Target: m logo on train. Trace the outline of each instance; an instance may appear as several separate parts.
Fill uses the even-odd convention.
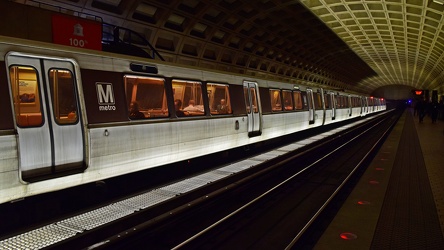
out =
[[[96,84],[97,98],[99,106],[99,110],[102,111],[109,111],[111,110],[116,111],[115,102],[113,87],[111,83],[97,82]]]

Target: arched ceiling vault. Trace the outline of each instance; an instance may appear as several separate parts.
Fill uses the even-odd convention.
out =
[[[313,83],[332,89],[343,89],[355,92],[370,94],[384,86],[405,86],[420,89],[438,90],[440,94],[444,94],[444,5],[435,2],[444,0],[365,0],[171,0],[41,0],[44,2],[83,14],[100,16],[106,23],[131,29],[143,35],[159,52],[168,61],[286,81],[290,83]],[[29,0],[15,0],[20,3],[36,4]]]
[[[362,79],[357,85],[361,87],[373,91],[383,86],[392,85],[403,85],[418,89],[438,90],[441,95],[444,91],[444,18],[443,14],[444,6],[438,2],[444,1],[420,0],[387,1],[321,0],[307,0],[301,2],[316,15],[334,32],[361,58],[375,71],[378,75]]]

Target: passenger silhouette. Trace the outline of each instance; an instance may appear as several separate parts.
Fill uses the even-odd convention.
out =
[[[176,115],[177,117],[181,117],[185,116],[185,113],[181,110],[182,102],[180,99],[176,99],[174,102]]]
[[[184,111],[193,112],[202,112],[203,114],[204,110],[203,109],[196,106],[195,105],[195,101],[191,99],[190,101],[189,99],[189,105],[183,109]]]
[[[426,107],[426,102],[424,100],[420,100],[419,102],[418,100],[417,107],[419,119],[419,122],[422,123],[425,115]]]
[[[438,116],[439,109],[439,105],[437,101],[433,101],[430,105],[430,113],[432,121],[432,123],[436,123]]]
[[[217,110],[218,114],[227,114],[228,112],[228,107],[227,107],[225,99],[221,99],[220,102],[219,106],[218,104],[217,106]]]
[[[143,113],[139,111],[139,106],[137,102],[132,102],[130,105],[130,111],[129,118],[134,120],[137,119],[144,119],[145,117]]]

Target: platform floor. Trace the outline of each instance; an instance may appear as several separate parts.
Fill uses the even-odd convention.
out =
[[[351,194],[341,208],[339,212],[314,248],[319,250],[336,249],[347,250],[368,249],[444,249],[444,121],[440,120],[436,123],[432,123],[430,117],[425,117],[423,123],[419,123],[419,117],[414,117],[412,109],[406,109],[402,116]]]

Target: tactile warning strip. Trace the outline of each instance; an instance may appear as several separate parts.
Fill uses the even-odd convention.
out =
[[[76,232],[56,225],[55,224],[52,224],[36,229],[10,238],[2,241],[0,241],[0,249],[8,250],[25,249],[40,249],[51,245],[71,237],[75,236]]]
[[[437,209],[437,212],[439,217],[442,234],[444,235],[444,173],[443,169],[444,163],[444,156],[443,152],[444,144],[444,121],[439,119],[433,124],[427,116],[423,123],[417,123],[418,117],[415,117],[415,125],[420,141],[422,153],[423,153],[428,175]]]
[[[128,208],[123,207],[118,204],[112,204],[74,217],[72,217],[57,223],[57,225],[62,225],[68,228],[72,228],[74,230],[90,230],[110,222],[121,218],[132,213],[134,213],[134,209]]]
[[[412,114],[407,113],[406,120],[399,144],[388,187],[371,247],[373,249],[444,249],[444,241],[441,229],[433,195],[430,185],[424,158],[422,153],[419,139],[416,131]]]

